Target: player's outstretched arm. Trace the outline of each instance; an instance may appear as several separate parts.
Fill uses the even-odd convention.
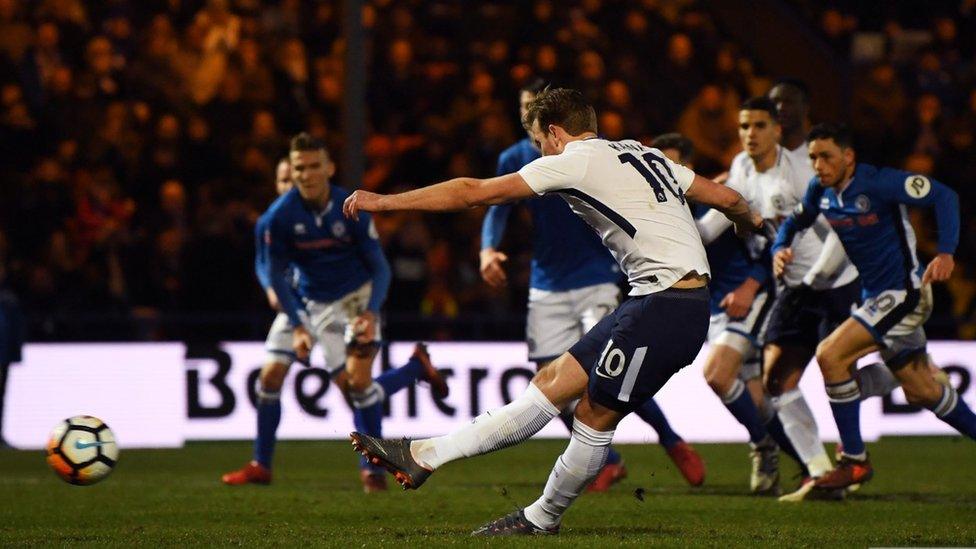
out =
[[[533,197],[535,193],[518,172],[488,179],[459,178],[399,194],[385,195],[358,190],[351,194],[343,203],[343,212],[348,217],[357,218],[360,211],[372,212],[387,211],[451,211],[486,205],[498,204]]]
[[[688,199],[698,203],[710,206],[723,213],[735,226],[737,234],[742,235],[753,233],[761,229],[763,225],[762,217],[757,213],[752,211],[743,197],[736,191],[728,187],[714,182],[696,174],[694,180],[685,193]]]

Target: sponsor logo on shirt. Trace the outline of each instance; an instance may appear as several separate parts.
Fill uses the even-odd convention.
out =
[[[861,212],[868,212],[871,207],[871,203],[869,198],[865,195],[861,194],[856,197],[854,203],[856,209]]]
[[[906,178],[904,185],[905,190],[908,195],[914,198],[922,198],[928,195],[931,190],[931,182],[927,177],[920,175],[913,175]]]
[[[293,228],[296,235],[302,235],[306,234],[307,230],[305,225],[302,223],[296,223]]]

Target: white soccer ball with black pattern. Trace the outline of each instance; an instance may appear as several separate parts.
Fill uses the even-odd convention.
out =
[[[89,485],[100,481],[111,473],[118,459],[119,452],[114,435],[107,425],[98,418],[83,415],[69,418],[58,424],[51,433],[47,446],[47,461],[56,474],[67,482],[77,485]]]

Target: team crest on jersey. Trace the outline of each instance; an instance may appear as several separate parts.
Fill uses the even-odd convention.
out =
[[[345,225],[342,221],[338,220],[333,223],[332,227],[332,231],[333,235],[337,238],[341,238],[345,233],[346,229]]]
[[[771,200],[773,205],[777,212],[783,211],[786,207],[785,200],[783,196],[779,194],[772,196]]]
[[[931,182],[927,177],[920,175],[913,175],[906,178],[904,185],[905,190],[908,195],[914,198],[922,198],[928,195],[931,189]]]
[[[861,194],[856,197],[854,203],[856,209],[860,212],[868,212],[871,207],[871,203],[869,198],[865,195]]]
[[[305,225],[302,223],[296,223],[294,226],[294,233],[297,235],[302,235],[306,234],[307,231]]]

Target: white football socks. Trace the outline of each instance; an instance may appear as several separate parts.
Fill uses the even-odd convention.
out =
[[[501,408],[481,414],[470,423],[447,435],[426,439],[411,441],[411,453],[414,459],[424,467],[433,470],[453,460],[483,454],[517,444],[527,439],[540,430],[560,412],[535,385],[531,383],[521,396]]]
[[[813,477],[819,477],[832,469],[832,465],[819,436],[818,428],[813,415],[800,390],[796,388],[771,399],[776,409],[784,430],[792,443],[797,453]]]
[[[888,367],[881,363],[872,363],[855,370],[854,377],[859,386],[862,400],[875,396],[883,396],[900,386],[900,383]]]
[[[563,514],[573,502],[602,469],[608,454],[614,431],[597,431],[585,425],[576,418],[572,435],[568,446],[562,455],[558,457],[544,489],[542,496],[532,504],[524,509],[525,518],[540,528],[551,529],[557,527]]]

